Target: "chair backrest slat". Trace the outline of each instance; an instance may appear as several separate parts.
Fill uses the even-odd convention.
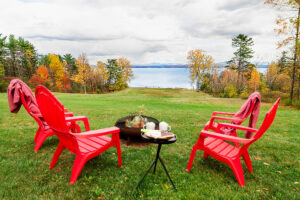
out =
[[[280,100],[280,98],[277,99],[277,100],[271,108],[267,113],[264,120],[262,124],[255,135],[251,138],[249,143],[247,143],[241,147],[240,152],[240,154],[243,154],[251,144],[260,138],[267,130],[270,127],[274,120],[276,115],[277,110]]]

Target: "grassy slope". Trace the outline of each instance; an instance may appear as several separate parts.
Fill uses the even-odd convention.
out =
[[[88,116],[91,128],[94,129],[112,126],[117,119],[130,113],[144,110],[146,114],[169,123],[178,137],[177,143],[163,146],[161,155],[179,191],[174,192],[160,164],[156,175],[149,174],[137,192],[134,188],[154,158],[156,146],[152,145],[139,149],[122,145],[122,152],[123,168],[118,168],[116,150],[112,148],[87,163],[83,169],[75,185],[68,184],[75,156],[65,150],[53,171],[48,169],[53,154],[58,143],[56,136],[47,139],[40,150],[35,154],[33,150],[33,140],[37,125],[33,119],[22,109],[17,115],[9,113],[6,94],[0,94],[0,199],[7,199],[75,199],[96,199],[102,197],[106,199],[136,199],[140,198],[149,199],[288,199],[300,199],[299,185],[294,183],[299,181],[300,167],[299,163],[300,141],[299,135],[300,125],[300,111],[280,107],[274,123],[267,133],[249,148],[254,170],[254,175],[247,172],[244,166],[246,188],[240,188],[230,168],[224,164],[212,158],[206,160],[202,159],[203,152],[198,151],[191,172],[186,174],[185,170],[192,147],[198,137],[199,133],[214,110],[233,112],[237,111],[244,101],[239,99],[220,99],[211,97],[207,95],[186,90],[158,89],[128,89],[117,93],[98,95],[66,94],[55,94],[67,108],[76,114]],[[259,126],[271,104],[263,104],[258,124]],[[269,167],[263,163],[270,163]],[[260,157],[261,161],[254,158]]]

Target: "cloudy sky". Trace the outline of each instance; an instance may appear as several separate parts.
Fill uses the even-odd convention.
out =
[[[94,64],[99,60],[104,61],[108,58],[126,57],[134,64],[169,63],[187,63],[186,57],[189,50],[199,48],[204,50],[215,58],[215,62],[222,62],[230,59],[234,53],[231,44],[231,39],[238,34],[242,33],[252,37],[255,44],[254,48],[255,52],[252,62],[270,62],[279,56],[281,50],[276,50],[276,43],[278,39],[273,31],[275,27],[275,19],[277,15],[274,8],[263,4],[264,0],[212,0],[206,1],[194,0],[73,0],[0,0],[1,9],[0,16],[0,33],[7,35],[12,34],[23,37],[33,43],[40,54],[53,53],[65,54],[70,53],[76,57],[83,52],[87,55],[90,63]]]

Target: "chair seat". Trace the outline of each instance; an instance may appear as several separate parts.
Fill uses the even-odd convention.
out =
[[[112,139],[109,137],[104,135],[102,136],[91,137],[85,138],[79,138],[77,139],[79,150],[80,152],[84,153],[88,153],[96,151],[100,149],[105,146],[110,144]]]
[[[204,141],[204,147],[210,151],[223,157],[232,158],[238,156],[239,150],[240,149],[228,143],[223,141],[223,140],[210,137],[207,137]]]

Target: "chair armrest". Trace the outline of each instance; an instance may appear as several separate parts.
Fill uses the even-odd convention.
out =
[[[74,116],[73,112],[66,112],[64,113],[65,117],[73,117]]]
[[[232,142],[239,143],[246,143],[250,141],[249,139],[246,139],[233,136],[226,135],[212,132],[203,130],[204,131],[201,131],[200,135],[203,136],[214,137],[212,138],[220,139]]]
[[[88,122],[88,118],[85,116],[74,116],[72,117],[67,117],[65,118],[66,122],[70,122],[83,121],[85,126],[86,131],[90,131],[89,123]]]
[[[95,130],[79,133],[73,134],[74,133],[70,133],[76,137],[81,138],[94,137],[98,136],[111,134],[118,133],[119,133],[120,129],[116,127],[109,127],[111,128],[107,128]]]
[[[236,122],[242,122],[243,120],[236,118],[221,117],[217,116],[212,116],[211,120],[215,120],[216,119],[220,120],[224,120]]]
[[[212,114],[212,116],[219,115],[231,115],[231,116],[235,115],[235,113],[231,113],[223,112],[214,111]]]
[[[236,129],[241,130],[252,132],[256,132],[255,133],[259,130],[243,126],[237,125],[226,123],[220,123],[219,122],[218,127],[222,128],[220,127],[227,127]]]

